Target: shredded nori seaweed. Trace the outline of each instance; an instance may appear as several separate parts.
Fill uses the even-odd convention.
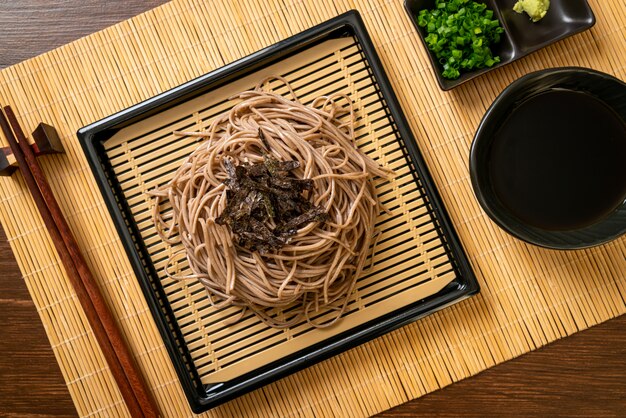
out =
[[[227,225],[233,233],[237,244],[246,249],[263,253],[279,249],[288,243],[297,230],[312,222],[324,222],[329,218],[322,207],[313,205],[305,196],[305,192],[310,192],[314,186],[312,180],[295,178],[290,172],[300,166],[299,161],[280,161],[266,154],[262,163],[234,165],[227,158],[224,162],[228,177],[224,182],[227,187],[227,204],[222,214],[215,219],[218,225]],[[259,135],[263,138],[261,130]]]

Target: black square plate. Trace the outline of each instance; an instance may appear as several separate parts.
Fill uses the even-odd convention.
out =
[[[78,135],[90,165],[168,351],[193,412],[201,412],[242,394],[374,338],[478,292],[479,287],[407,123],[358,12],[351,11],[217,70],[81,129]],[[217,383],[203,383],[201,367],[193,361],[194,351],[185,340],[184,328],[177,320],[176,313],[180,310],[169,301],[167,290],[157,274],[157,269],[151,260],[148,246],[141,237],[141,228],[133,214],[136,207],[123,192],[124,184],[116,174],[117,163],[113,162],[107,152],[107,141],[130,126],[135,126],[154,116],[161,116],[181,105],[191,105],[193,100],[203,97],[246,77],[273,66],[285,66],[320,46],[338,41],[345,44],[346,39],[358,51],[351,56],[364,65],[363,80],[368,80],[368,95],[374,102],[379,103],[407,163],[406,185],[413,184],[424,197],[424,208],[432,219],[429,227],[441,242],[439,247],[448,260],[446,271],[453,277],[442,289],[420,300],[409,299],[407,304],[299,350],[245,374]],[[412,271],[417,269],[415,261],[407,270]]]
[[[500,21],[504,31],[500,42],[492,48],[493,56],[499,55],[502,61],[490,68],[464,73],[457,79],[451,80],[443,78],[441,74],[441,67],[433,53],[429,51],[425,42],[425,31],[417,23],[417,16],[421,10],[434,8],[435,0],[405,0],[405,7],[428,53],[438,83],[442,90],[450,90],[463,83],[491,70],[508,64],[544,47],[563,39],[591,28],[595,23],[595,17],[586,0],[551,0],[549,9],[545,17],[537,22],[532,22],[525,13],[520,14],[513,11],[513,7],[518,0],[475,0],[480,3],[485,3],[489,9],[494,11],[494,16]]]

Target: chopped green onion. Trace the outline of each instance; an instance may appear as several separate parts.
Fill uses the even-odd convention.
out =
[[[461,70],[470,71],[492,66],[500,62],[500,58],[492,54],[490,46],[500,41],[503,30],[498,20],[494,18],[493,11],[487,9],[485,4],[469,0],[436,0],[435,10],[421,10],[418,15],[418,25],[426,30],[427,36],[424,38],[429,50],[435,53],[436,58],[443,66],[442,76],[449,79],[455,79],[460,76]]]

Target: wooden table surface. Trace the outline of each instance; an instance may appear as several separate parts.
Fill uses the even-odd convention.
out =
[[[503,416],[570,416],[590,417],[626,416],[626,315],[582,332],[436,392],[382,413],[383,417],[413,416],[470,417]],[[76,416],[76,412],[32,301],[24,284],[4,233],[0,228],[0,373],[0,416],[19,417],[26,416],[49,417]],[[160,0],[21,0],[17,1],[0,1],[0,68],[14,64],[106,27],[164,3]]]

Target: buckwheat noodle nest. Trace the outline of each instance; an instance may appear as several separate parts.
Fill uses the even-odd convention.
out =
[[[229,111],[216,118],[205,132],[175,132],[179,135],[205,138],[176,172],[170,182],[151,192],[154,197],[153,217],[159,236],[170,245],[182,244],[183,250],[171,255],[166,268],[167,275],[175,279],[197,279],[207,288],[212,305],[218,308],[229,306],[242,307],[241,315],[228,321],[236,322],[249,310],[270,326],[279,328],[292,326],[304,320],[316,327],[330,326],[343,314],[358,277],[365,268],[366,260],[375,236],[375,220],[380,208],[372,181],[373,177],[390,178],[393,172],[380,166],[356,147],[354,141],[355,116],[350,98],[341,94],[316,98],[310,106],[300,103],[288,83],[279,78],[288,87],[292,100],[264,89],[265,79],[254,90],[242,92],[233,98],[241,100]],[[228,226],[216,224],[216,219],[227,206],[227,159],[234,165],[263,162],[264,152],[281,161],[296,160],[301,165],[292,172],[298,178],[313,180],[313,188],[306,192],[311,203],[325,209],[329,219],[324,222],[311,222],[300,228],[281,249],[265,252],[251,251],[237,245]],[[171,275],[171,265],[181,258],[183,252],[186,256],[192,274],[184,276]]]

